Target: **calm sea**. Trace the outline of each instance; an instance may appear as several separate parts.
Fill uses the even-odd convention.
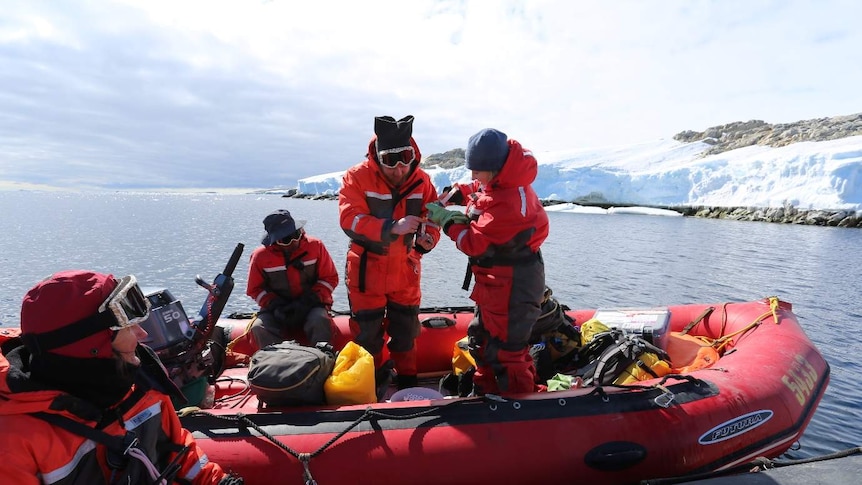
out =
[[[858,229],[794,226],[763,223],[632,215],[589,215],[550,213],[551,233],[543,248],[549,285],[561,302],[573,308],[647,307],[700,302],[746,301],[776,295],[792,304],[805,329],[832,366],[832,379],[827,393],[800,444],[801,448],[788,454],[788,458],[803,458],[862,445],[862,393],[855,384],[862,371],[862,342],[856,333],[862,329],[862,282],[855,261],[862,252],[862,234]],[[143,287],[167,287],[183,302],[189,314],[198,310],[206,293],[193,282],[197,274],[209,282],[222,271],[237,242],[245,245],[245,252],[235,272],[236,288],[224,313],[253,311],[253,301],[244,295],[248,258],[263,236],[262,218],[274,209],[289,208],[296,218],[308,220],[306,230],[325,241],[341,272],[348,240],[338,226],[336,202],[297,200],[270,195],[75,193],[0,192],[0,323],[18,326],[21,297],[33,284],[53,272],[64,269],[84,268],[121,275],[135,274]],[[423,306],[471,304],[461,286],[467,259],[446,239],[423,260]],[[348,309],[343,283],[337,287],[335,309]]]

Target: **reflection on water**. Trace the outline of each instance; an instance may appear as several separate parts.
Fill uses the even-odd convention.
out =
[[[862,346],[855,334],[862,325],[862,312],[858,303],[862,287],[854,261],[862,251],[860,230],[637,215],[598,215],[549,213],[552,231],[542,250],[546,262],[547,282],[561,302],[573,308],[652,306],[701,302],[744,301],[776,295],[793,304],[803,326],[832,366],[832,382],[802,441],[802,449],[791,453],[794,459],[862,445],[862,396],[856,389]],[[0,192],[0,263],[0,321],[17,326],[21,297],[36,281],[60,269],[87,268],[121,275],[134,273],[144,286],[166,286],[185,303],[187,311],[197,311],[205,292],[193,282],[197,273],[209,281],[222,270],[237,242],[247,247],[234,275],[237,284],[225,312],[254,310],[253,302],[244,293],[249,256],[263,235],[262,218],[276,208],[287,208],[299,219],[308,219],[306,230],[326,243],[342,275],[348,240],[338,226],[336,202],[287,199],[272,195],[74,194]],[[423,306],[471,304],[461,287],[467,259],[446,239],[423,260]],[[335,309],[348,309],[343,281],[335,291]]]

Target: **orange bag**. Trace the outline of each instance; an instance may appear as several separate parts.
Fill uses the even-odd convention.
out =
[[[679,332],[670,332],[666,350],[673,366],[672,373],[684,374],[697,370],[711,367],[720,357],[717,351],[707,342],[699,338]]]

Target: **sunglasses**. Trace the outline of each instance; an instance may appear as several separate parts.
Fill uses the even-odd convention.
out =
[[[284,246],[288,246],[293,243],[299,240],[302,235],[302,229],[298,229],[298,230],[291,234],[275,242],[279,245]]]
[[[399,166],[409,166],[415,159],[415,152],[412,146],[405,146],[407,147],[402,147],[384,150],[378,152],[378,158],[381,164],[392,169]]]
[[[129,275],[119,280],[117,285],[110,295],[99,307],[99,313],[110,310],[113,316],[117,324],[108,328],[113,331],[118,331],[131,326],[140,324],[147,320],[151,306],[149,301],[144,295],[137,283],[135,276]]]

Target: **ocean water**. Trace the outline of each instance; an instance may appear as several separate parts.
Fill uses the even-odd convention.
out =
[[[806,331],[832,366],[831,383],[798,448],[788,453],[788,458],[804,458],[862,445],[862,392],[854,385],[862,372],[862,341],[856,335],[862,327],[862,281],[853,262],[862,251],[862,232],[850,229],[635,215],[549,214],[552,232],[543,247],[547,282],[561,302],[573,308],[648,307],[677,304],[752,300],[774,295],[790,302]],[[168,287],[190,314],[199,310],[206,292],[194,283],[196,274],[209,282],[222,270],[238,242],[246,247],[234,274],[236,286],[224,313],[254,311],[253,301],[244,294],[249,257],[263,235],[262,219],[274,209],[288,208],[297,219],[307,219],[306,230],[325,242],[342,275],[348,240],[338,225],[337,202],[282,198],[276,195],[82,193],[0,192],[0,323],[18,326],[21,298],[32,285],[52,273],[63,269],[84,268],[121,275],[134,274],[144,288]],[[423,306],[472,304],[461,287],[467,260],[446,238],[423,261]],[[343,281],[335,292],[335,310],[348,310]]]

